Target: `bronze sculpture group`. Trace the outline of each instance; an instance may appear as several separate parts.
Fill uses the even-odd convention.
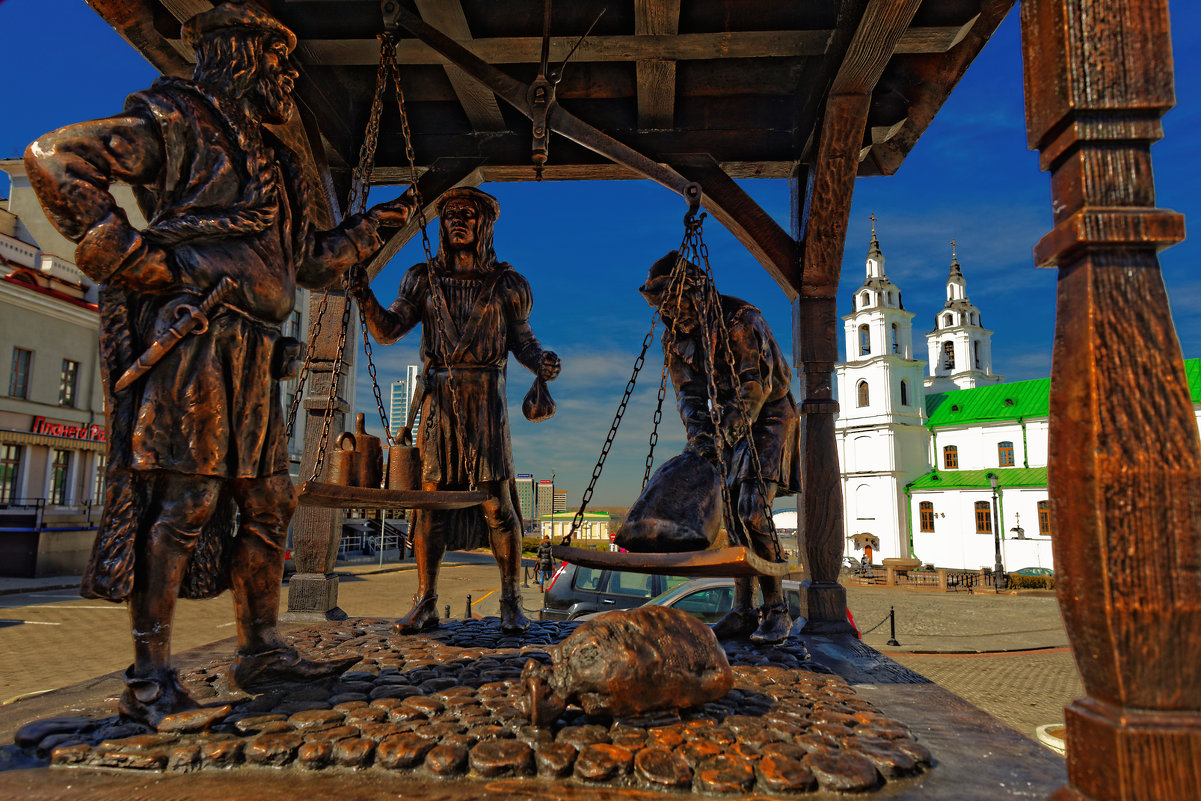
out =
[[[313,663],[286,645],[276,626],[287,527],[295,506],[283,432],[279,382],[294,368],[302,347],[280,331],[294,304],[295,287],[324,288],[381,249],[384,232],[407,224],[414,207],[408,196],[344,218],[332,231],[317,230],[305,216],[309,189],[293,153],[263,126],[286,122],[292,113],[294,34],[253,3],[227,2],[186,22],[183,35],[198,57],[192,80],[165,77],[130,97],[121,115],[60,128],[31,144],[25,158],[32,183],[52,223],[77,244],[76,265],[101,286],[101,346],[110,442],[104,515],[82,589],[85,596],[129,603],[135,657],[120,704],[122,715],[153,724],[167,714],[195,706],[170,665],[170,639],[176,598],[233,593],[238,642],[231,679],[244,689],[338,675],[356,660]],[[505,370],[509,352],[543,382],[558,376],[561,360],[541,345],[528,325],[532,298],[528,282],[493,253],[492,230],[500,209],[494,197],[475,189],[456,189],[439,199],[440,247],[432,261],[409,269],[390,308],[382,307],[361,275],[350,288],[375,339],[393,342],[421,323],[425,389],[418,435],[423,490],[478,488],[487,495],[479,513],[419,513],[414,538],[420,585],[415,606],[396,625],[403,634],[437,625],[437,577],[450,526],[466,526],[455,541],[488,542],[501,570],[501,629],[515,633],[527,627],[518,586],[521,524],[516,507],[505,395]],[[697,304],[714,289],[694,268],[666,292],[674,256],[657,264],[641,291],[675,327],[663,345],[692,451],[728,463],[733,518],[756,550],[769,559],[766,533],[773,496],[797,490],[796,416],[787,365],[757,309],[741,300],[720,296],[738,378],[704,375],[697,363]],[[750,579],[739,579],[736,608],[716,627],[719,637],[751,635],[762,642],[784,639],[790,624],[777,579],[762,578],[763,609],[753,610]],[[132,184],[149,226],[136,231],[108,190],[113,180]],[[699,385],[714,377],[724,409],[719,438],[702,413],[709,401]],[[764,468],[752,467],[745,445],[753,439]]]

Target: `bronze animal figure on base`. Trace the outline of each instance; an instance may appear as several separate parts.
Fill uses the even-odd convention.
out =
[[[287,527],[295,505],[282,422],[279,381],[287,377],[302,348],[280,330],[293,309],[296,286],[322,288],[382,247],[381,230],[403,227],[413,210],[407,196],[345,219],[333,231],[316,230],[307,218],[308,190],[296,156],[263,125],[285,123],[294,112],[291,90],[297,73],[288,60],[297,37],[255,4],[229,2],[194,17],[183,27],[184,38],[198,57],[193,79],[164,77],[129,98],[122,114],[52,131],[29,146],[25,158],[30,179],[48,216],[65,236],[77,242],[76,264],[100,285],[101,347],[110,442],[104,514],[81,594],[129,604],[135,655],[120,704],[121,714],[153,725],[166,714],[196,706],[171,668],[170,645],[176,597],[211,597],[228,588],[233,594],[239,644],[231,678],[246,690],[279,680],[306,680],[339,674],[355,661],[311,662],[286,645],[276,627]],[[108,189],[115,179],[133,185],[149,228],[134,230]],[[162,346],[177,319],[208,306],[202,325]],[[116,385],[145,352],[143,375]],[[212,303],[216,288],[226,295]]]
[[[432,262],[413,265],[402,278],[397,299],[385,310],[360,274],[351,292],[363,310],[369,332],[382,344],[393,344],[420,322],[424,388],[416,443],[420,452],[422,490],[480,489],[488,495],[481,507],[449,512],[422,510],[413,527],[419,582],[417,603],[396,625],[403,634],[438,625],[437,588],[439,564],[449,543],[461,548],[482,545],[485,535],[501,571],[500,616],[502,630],[523,631],[530,625],[521,608],[520,590],[521,522],[517,509],[505,390],[506,366],[510,349],[521,364],[534,373],[540,402],[527,404],[526,415],[534,420],[549,418],[549,396],[538,383],[555,379],[562,368],[558,356],[542,347],[529,325],[532,296],[528,281],[509,265],[496,259],[491,236],[500,207],[493,196],[472,188],[455,188],[438,200],[440,247]]]

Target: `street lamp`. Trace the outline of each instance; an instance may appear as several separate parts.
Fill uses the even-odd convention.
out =
[[[992,507],[995,550],[995,564],[994,568],[996,585],[997,589],[1007,589],[1007,578],[1004,572],[1001,552],[998,495],[998,478],[996,474],[989,472],[988,476],[992,491]]]

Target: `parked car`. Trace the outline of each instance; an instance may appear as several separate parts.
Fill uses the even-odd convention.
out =
[[[643,605],[655,605],[672,607],[688,613],[708,624],[715,623],[731,610],[733,604],[734,582],[733,578],[699,578],[686,580],[661,594],[646,601]],[[798,634],[807,621],[801,614],[801,590],[810,583],[806,581],[799,582],[785,580],[782,585],[789,612],[794,621],[790,634]],[[848,609],[848,619],[858,638],[859,632]],[[586,620],[600,612],[581,615]],[[755,602],[759,604],[763,601],[759,595]]]
[[[571,620],[590,613],[635,607],[689,580],[687,578],[589,568],[563,562],[554,573],[543,595],[543,607],[540,611],[540,618],[546,620]]]
[[[842,556],[841,570],[848,571],[855,573],[859,571],[862,566],[858,558],[850,556]]]

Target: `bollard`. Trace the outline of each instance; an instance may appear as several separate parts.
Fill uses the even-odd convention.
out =
[[[445,618],[449,620],[451,617],[451,609],[450,604],[445,604]]]
[[[890,606],[890,638],[885,645],[892,646],[898,646],[900,645],[895,636],[895,607]]]
[[[467,595],[465,613],[465,619],[471,619],[472,615],[472,599],[471,595]]]

